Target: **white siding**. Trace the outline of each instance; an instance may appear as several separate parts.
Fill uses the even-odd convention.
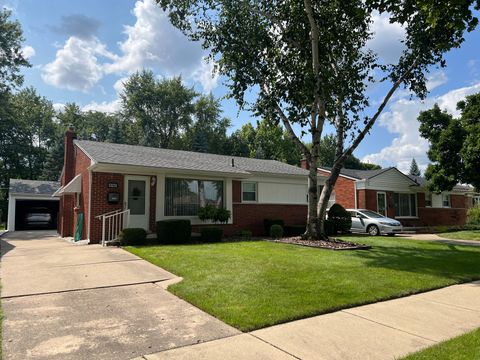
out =
[[[439,208],[443,207],[442,200],[442,195],[440,194],[432,194],[432,207],[435,208]]]
[[[398,171],[394,169],[385,172],[366,181],[365,188],[367,189],[382,190],[386,191],[403,192],[416,192],[417,187],[413,186],[414,184],[408,177],[402,174]]]
[[[258,182],[258,203],[283,204],[307,204],[307,184],[297,184],[262,182]]]

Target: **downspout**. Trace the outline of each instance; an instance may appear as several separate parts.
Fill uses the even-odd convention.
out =
[[[89,195],[88,216],[86,220],[87,222],[87,239],[89,243],[90,241],[91,220],[91,218],[92,190],[92,171],[97,165],[97,163],[92,160],[92,165],[87,168],[88,172],[89,180]]]

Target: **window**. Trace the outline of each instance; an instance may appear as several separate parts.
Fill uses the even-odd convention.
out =
[[[166,178],[165,189],[165,216],[197,216],[199,207],[203,207],[207,205],[211,205],[217,207],[223,207],[223,181],[213,181],[188,179]]]
[[[451,206],[450,199],[450,194],[442,194],[442,206],[445,207],[449,207]]]
[[[472,206],[480,206],[480,196],[474,196],[472,199]]]
[[[432,193],[425,193],[425,207],[432,207]]]
[[[246,202],[251,201],[249,202],[253,202],[257,201],[257,184],[253,182],[242,182],[242,201]]]
[[[397,217],[416,217],[417,215],[416,198],[416,194],[400,193],[394,193],[395,209],[395,213]]]

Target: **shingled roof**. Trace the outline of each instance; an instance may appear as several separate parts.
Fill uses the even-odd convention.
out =
[[[18,194],[41,195],[51,195],[60,188],[60,182],[48,181],[27,180],[19,179],[10,179],[10,183],[9,192],[13,194]]]
[[[360,180],[367,179],[371,178],[389,170],[393,168],[390,167],[388,168],[373,170],[362,170],[350,169],[342,168],[340,172],[340,174],[346,176]],[[319,167],[320,171],[321,170],[331,171],[331,167]]]
[[[234,175],[248,175],[254,173],[260,173],[280,175],[287,175],[308,176],[308,171],[302,168],[276,161],[203,153],[148,147],[132,145],[108,143],[82,140],[75,140],[75,144],[97,163],[124,165],[133,165],[160,168],[164,168],[172,170],[193,170],[224,173]]]

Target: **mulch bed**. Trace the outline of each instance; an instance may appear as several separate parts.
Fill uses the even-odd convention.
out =
[[[291,244],[310,247],[326,249],[333,250],[362,250],[371,249],[371,246],[363,244],[359,244],[341,240],[333,238],[329,240],[304,240],[300,236],[296,237],[291,237],[283,238],[270,241]]]

